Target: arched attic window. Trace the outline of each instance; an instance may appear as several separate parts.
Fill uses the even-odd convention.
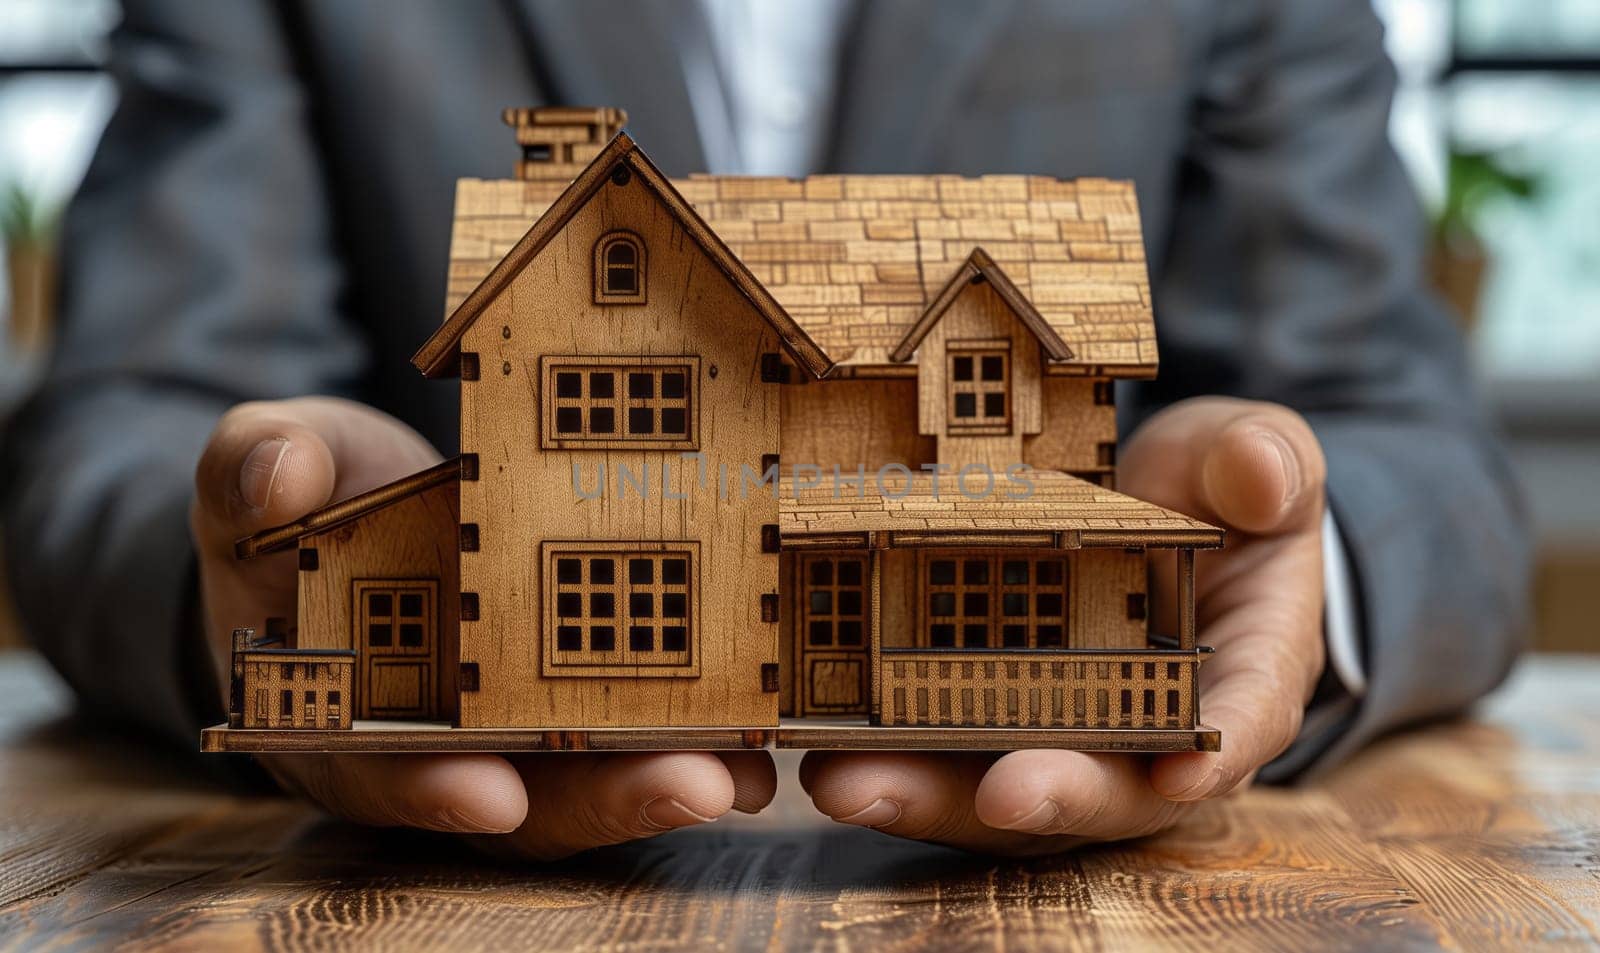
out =
[[[596,304],[642,304],[646,302],[646,257],[644,244],[637,234],[624,231],[615,231],[603,235],[595,247],[594,266],[594,299]]]

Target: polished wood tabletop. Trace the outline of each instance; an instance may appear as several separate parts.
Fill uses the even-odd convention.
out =
[[[73,724],[67,693],[33,655],[0,655],[0,949],[403,949],[726,950],[1150,949],[1229,950],[1595,948],[1600,924],[1600,660],[1571,656],[1534,657],[1470,719],[1388,739],[1317,783],[1294,789],[1258,789],[1204,807],[1164,836],[1027,862],[998,861],[830,823],[815,812],[793,781],[794,756],[781,754],[784,785],[776,804],[759,818],[735,818],[547,866],[494,864],[449,836],[367,829],[329,821],[302,804],[196,782],[181,765]]]

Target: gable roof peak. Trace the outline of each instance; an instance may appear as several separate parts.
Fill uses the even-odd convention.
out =
[[[1037,309],[981,246],[974,246],[971,252],[888,356],[891,361],[901,363],[911,360],[921,342],[967,287],[974,284],[989,283],[1013,313],[1039,340],[1048,358],[1054,361],[1068,361],[1074,359],[1073,351]]]
[[[771,325],[794,360],[815,378],[823,378],[835,364],[718,236],[636,144],[626,132],[619,132],[574,180],[456,308],[412,358],[412,362],[427,378],[446,376],[456,370],[460,340],[482,312],[608,181],[622,184],[634,178],[651,193],[766,322]]]

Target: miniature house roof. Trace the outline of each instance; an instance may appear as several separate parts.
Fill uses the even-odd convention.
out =
[[[960,490],[955,472],[942,475],[939,494],[934,494],[932,473],[886,474],[881,492],[870,475],[862,493],[851,484],[838,489],[826,477],[819,487],[798,489],[786,483],[779,498],[779,527],[784,546],[825,545],[834,548],[866,547],[869,534],[878,534],[877,545],[1028,545],[1187,546],[1210,548],[1221,546],[1224,531],[1200,521],[1057,471],[1033,470],[1027,473],[1034,487],[1026,499],[1007,496],[1024,489],[999,477],[990,492],[978,497],[982,481],[976,474],[967,480],[970,496]]]
[[[980,177],[845,175],[798,179],[701,176],[672,181],[675,188],[790,316],[841,370],[897,367],[891,356],[979,246],[1071,354],[1067,359],[1046,351],[1056,373],[1087,366],[1126,376],[1153,377],[1157,363],[1156,336],[1133,183],[1093,178],[1070,180],[1014,175]],[[458,184],[446,307],[457,310],[566,188],[562,182],[461,180]]]
[[[685,200],[625,132],[617,134],[582,173],[533,216],[523,220],[524,234],[479,276],[476,285],[457,303],[443,325],[415,354],[412,362],[429,378],[450,374],[456,366],[459,340],[479,314],[564,227],[574,214],[623,166],[655,196],[689,236],[775,330],[796,362],[818,379],[831,371],[832,363],[817,344]],[[454,281],[457,271],[452,263],[451,277]],[[519,181],[515,185],[532,185],[536,183]]]
[[[410,497],[425,490],[454,481],[460,477],[461,462],[459,456],[442,462],[432,467],[350,498],[324,506],[293,522],[265,530],[235,542],[236,558],[245,559],[289,548],[306,536],[326,531],[357,519],[371,512]]]

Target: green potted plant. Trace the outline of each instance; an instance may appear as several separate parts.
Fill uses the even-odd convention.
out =
[[[20,185],[11,184],[0,202],[0,238],[5,245],[8,283],[10,294],[9,331],[13,349],[20,353],[36,352],[44,347],[48,339],[55,303],[57,266],[56,241],[58,215]]]
[[[1479,231],[1479,220],[1483,206],[1496,199],[1529,200],[1536,194],[1538,186],[1536,178],[1507,170],[1491,153],[1452,151],[1448,159],[1446,191],[1443,202],[1435,214],[1427,265],[1432,284],[1456,310],[1464,326],[1470,329],[1474,325],[1487,261],[1486,247]]]

